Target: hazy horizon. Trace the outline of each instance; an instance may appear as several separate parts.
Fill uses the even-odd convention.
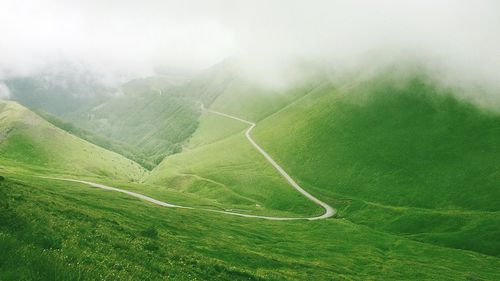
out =
[[[363,68],[366,64],[371,67],[404,61],[415,61],[439,70],[443,79],[461,83],[477,84],[495,89],[500,86],[500,3],[493,1],[388,1],[231,1],[226,0],[206,1],[74,1],[49,0],[41,1],[28,0],[5,3],[0,13],[0,32],[4,42],[0,46],[0,80],[32,75],[52,69],[58,70],[68,64],[92,73],[111,84],[118,77],[140,77],[155,74],[155,69],[164,68],[186,71],[200,71],[228,58],[235,58],[249,76],[270,83],[286,81],[287,70],[295,63],[302,61],[320,62],[341,69]]]

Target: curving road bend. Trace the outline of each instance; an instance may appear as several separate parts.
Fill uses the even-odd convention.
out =
[[[333,207],[315,197],[305,190],[278,164],[276,162],[262,147],[255,142],[251,136],[251,131],[255,128],[256,124],[252,122],[230,115],[220,112],[209,109],[205,109],[202,105],[202,109],[208,112],[236,120],[250,125],[245,134],[250,143],[262,154],[265,158],[284,178],[291,186],[307,198],[323,208],[325,212],[320,216],[310,218],[306,218],[310,220],[315,220],[328,218],[335,215],[336,211]]]
[[[283,177],[291,186],[307,198],[324,209],[324,213],[322,215],[313,217],[282,217],[264,216],[245,214],[234,212],[192,207],[177,205],[157,200],[148,196],[134,192],[89,181],[65,178],[49,177],[38,176],[41,178],[79,183],[106,190],[123,193],[160,206],[171,208],[177,208],[199,210],[249,218],[256,218],[260,219],[281,221],[290,220],[319,220],[329,218],[335,215],[336,210],[326,203],[315,197],[306,191],[297,183],[293,179],[269,154],[252,139],[251,132],[256,125],[255,123],[230,115],[220,112],[204,108],[202,104],[202,110],[239,121],[250,125],[245,134],[248,140]]]

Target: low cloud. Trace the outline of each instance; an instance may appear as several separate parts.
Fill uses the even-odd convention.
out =
[[[338,70],[369,67],[410,60],[423,62],[431,68],[438,69],[444,80],[467,84],[478,84],[490,89],[500,88],[500,2],[496,1],[427,0],[419,1],[384,0],[376,1],[351,1],[317,0],[313,1],[269,0],[241,1],[237,0],[181,1],[146,0],[75,1],[53,0],[21,0],[4,2],[0,11],[0,79],[37,73],[51,66],[69,62],[78,65],[112,81],[114,77],[150,76],[157,68],[166,67],[193,70],[206,68],[228,57],[236,57],[249,76],[267,83],[281,84],[295,78],[293,67],[305,61],[326,64]]]
[[[2,82],[0,82],[0,99],[9,99],[10,97],[10,91],[6,84]]]

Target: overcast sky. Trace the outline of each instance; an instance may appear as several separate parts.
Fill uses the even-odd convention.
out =
[[[31,74],[57,62],[70,61],[103,73],[122,73],[147,76],[156,66],[168,66],[186,69],[201,69],[217,63],[227,57],[239,57],[249,68],[261,73],[297,59],[318,60],[341,64],[359,64],[371,56],[393,59],[398,56],[415,56],[433,60],[468,79],[499,80],[500,74],[500,1],[457,0],[449,1],[369,1],[267,0],[263,1],[211,0],[192,1],[144,0],[0,0],[0,78]]]

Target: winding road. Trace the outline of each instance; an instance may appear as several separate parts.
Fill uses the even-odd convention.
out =
[[[202,110],[228,118],[242,122],[251,126],[246,130],[245,135],[248,140],[280,174],[291,186],[307,198],[324,209],[324,213],[322,215],[313,217],[283,217],[263,216],[238,213],[229,211],[225,211],[176,205],[157,200],[142,194],[105,185],[88,181],[82,180],[64,178],[50,177],[40,177],[42,178],[65,181],[80,183],[110,191],[120,192],[163,207],[201,210],[218,213],[249,218],[255,218],[269,220],[285,221],[286,220],[319,220],[329,218],[336,214],[336,210],[326,203],[320,200],[302,188],[265,150],[252,139],[251,134],[256,125],[255,123],[224,113],[205,108],[201,105]]]

